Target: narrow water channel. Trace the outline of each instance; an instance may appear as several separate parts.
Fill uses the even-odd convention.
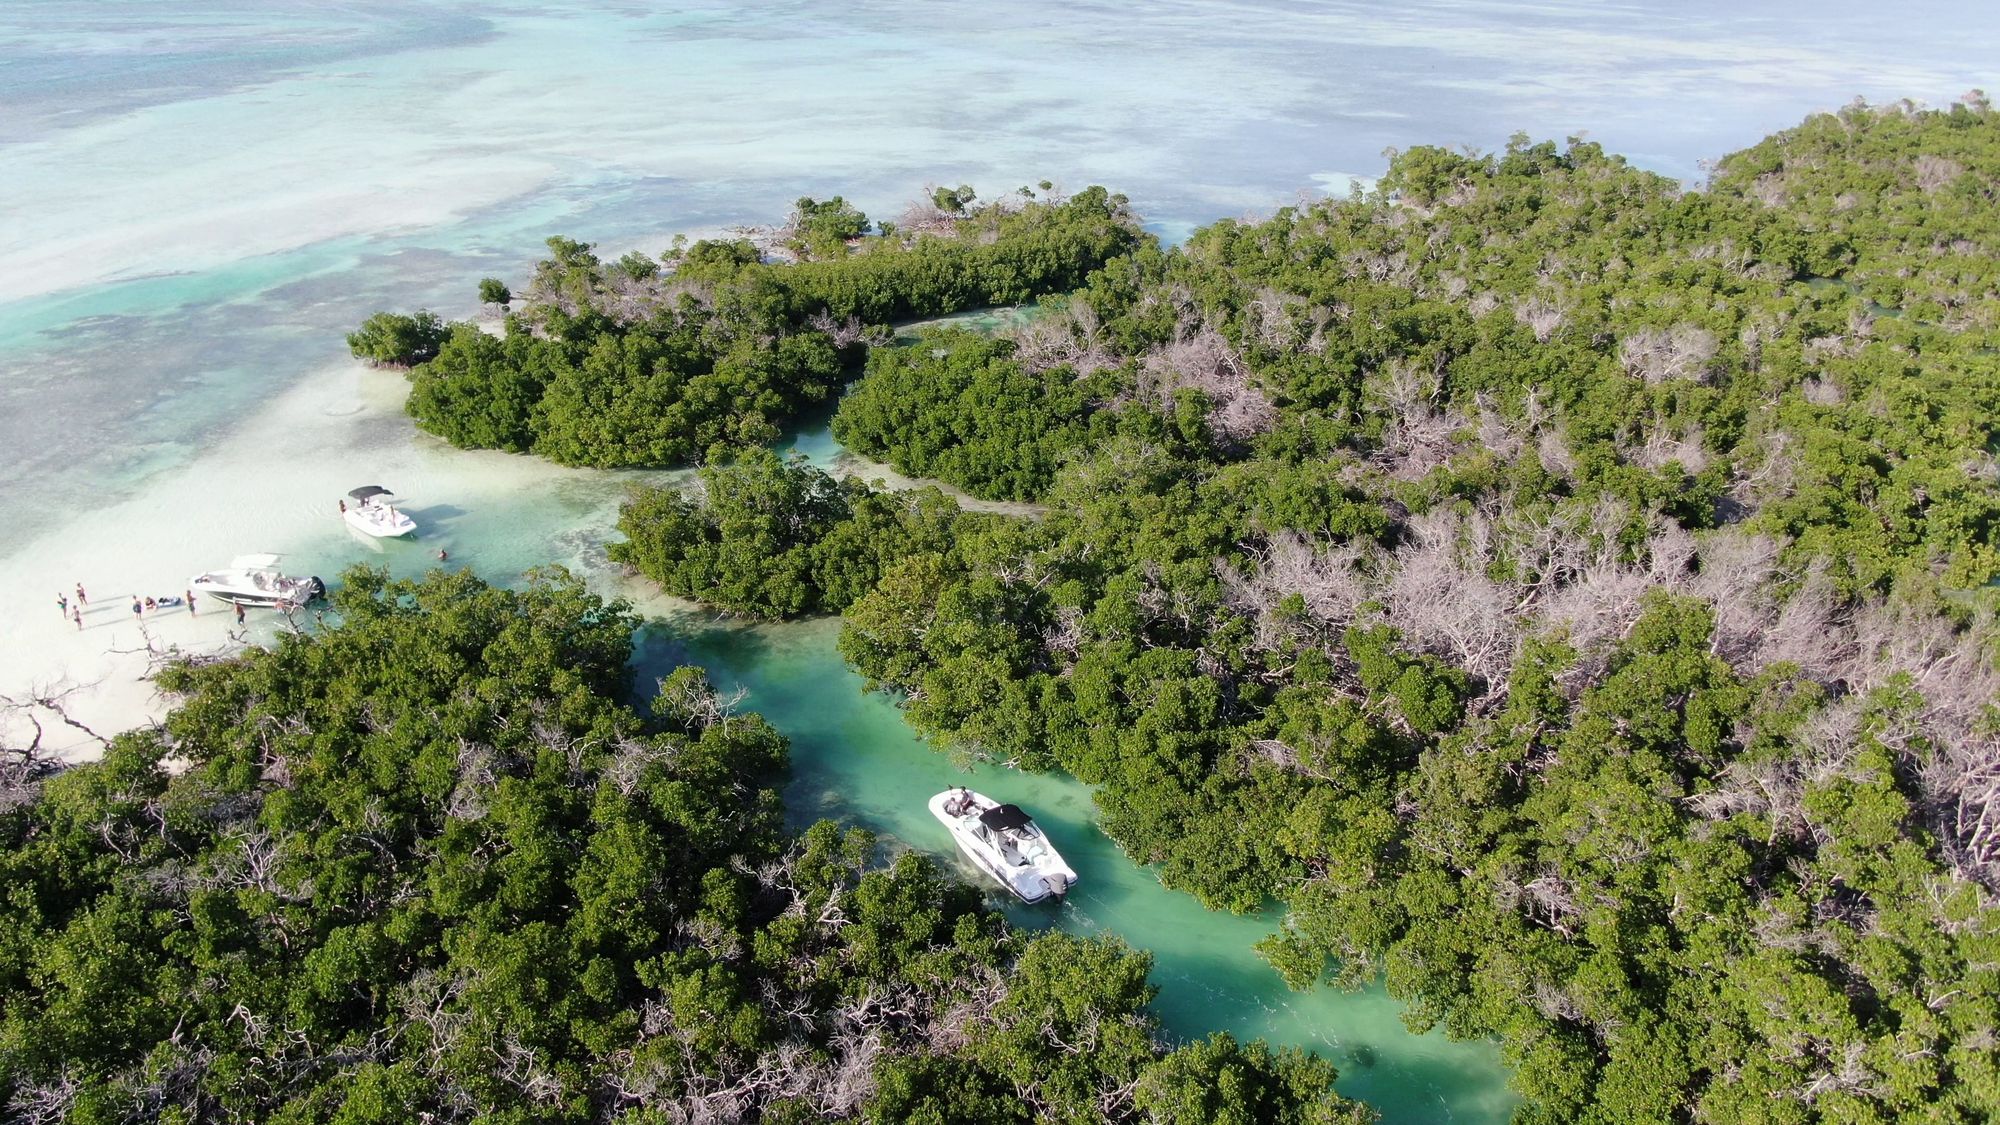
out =
[[[1158,1010],[1170,1035],[1183,1040],[1218,1030],[1311,1049],[1336,1063],[1341,1091],[1377,1106],[1387,1123],[1504,1122],[1513,1105],[1494,1044],[1450,1042],[1439,1032],[1413,1036],[1399,1021],[1397,1004],[1377,987],[1351,993],[1328,989],[1292,993],[1251,948],[1278,923],[1278,916],[1241,917],[1207,911],[1190,896],[1168,890],[1096,829],[1089,790],[1075,780],[982,766],[968,772],[915,736],[889,698],[868,694],[836,653],[837,620],[745,628],[684,619],[654,621],[640,633],[636,664],[643,683],[684,662],[702,663],[720,688],[747,690],[743,706],[761,713],[792,739],[792,776],[785,794],[790,813],[801,825],[823,817],[870,828],[890,844],[931,853],[991,891],[989,900],[1023,927],[1058,926],[1073,933],[1111,933],[1153,954]],[[1022,907],[957,857],[946,832],[924,808],[932,793],[962,783],[1029,809],[1080,875],[1076,888],[1061,907]]]

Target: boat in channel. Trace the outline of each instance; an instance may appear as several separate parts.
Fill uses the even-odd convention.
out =
[[[326,587],[320,577],[296,578],[285,576],[277,567],[281,557],[273,553],[238,556],[226,567],[200,574],[190,580],[189,587],[192,592],[232,604],[255,608],[297,609],[325,595]]]
[[[1078,877],[1027,813],[1015,805],[1001,803],[966,788],[957,788],[935,795],[928,803],[933,814],[945,825],[966,857],[1026,904],[1063,898]]]
[[[417,530],[416,522],[406,514],[396,510],[392,491],[380,485],[367,485],[350,490],[348,496],[354,503],[342,503],[343,518],[350,527],[373,538],[395,538],[413,535]]]

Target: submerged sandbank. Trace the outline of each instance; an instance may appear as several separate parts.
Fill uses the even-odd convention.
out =
[[[417,430],[401,409],[409,387],[401,374],[344,361],[328,366],[262,406],[184,466],[155,475],[127,499],[74,515],[63,525],[0,556],[0,667],[0,696],[17,700],[60,697],[63,712],[102,736],[156,722],[168,708],[145,676],[158,659],[173,652],[208,655],[271,639],[290,626],[279,613],[252,610],[241,628],[228,605],[198,597],[193,615],[183,606],[134,615],[132,596],[184,596],[190,576],[250,553],[281,553],[286,573],[332,578],[353,563],[381,565],[402,576],[436,566],[470,566],[489,581],[510,583],[535,566],[560,564],[653,617],[700,617],[693,607],[625,574],[604,555],[604,542],[616,536],[617,508],[633,484],[681,481],[688,471],[611,471],[563,468],[536,457],[456,449]],[[337,507],[347,490],[365,484],[389,486],[420,526],[413,539],[376,541],[348,530]],[[903,489],[931,485],[841,449],[821,424],[790,439],[790,446],[832,472]],[[47,709],[36,709],[47,748],[72,761],[96,756],[101,744]],[[968,508],[1028,516],[1040,511],[1035,505],[985,502],[945,488]],[[81,629],[56,607],[80,582],[89,594]]]
[[[560,563],[614,584],[616,594],[645,594],[616,579],[601,550],[628,482],[674,476],[562,469],[535,458],[456,450],[415,430],[400,408],[408,387],[400,375],[345,362],[321,371],[273,399],[185,466],[153,477],[128,499],[72,516],[63,526],[0,556],[0,629],[0,694],[14,699],[62,694],[68,714],[103,735],[156,721],[166,708],[144,677],[155,652],[221,652],[243,640],[268,640],[286,625],[280,614],[250,610],[247,630],[238,632],[230,607],[201,598],[193,615],[182,606],[134,616],[130,597],[183,595],[190,576],[251,552],[280,552],[287,573],[332,576],[357,561],[386,565],[399,575],[438,565],[437,550],[449,551],[448,566],[472,565],[492,581],[508,581],[534,565]],[[421,528],[416,539],[378,542],[351,532],[340,519],[337,503],[348,488],[379,483],[396,490]],[[98,743],[44,711],[45,746],[71,758],[94,756]],[[56,607],[58,594],[72,598],[79,582],[89,595],[81,629]]]

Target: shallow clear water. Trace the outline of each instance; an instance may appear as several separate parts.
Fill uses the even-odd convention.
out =
[[[913,736],[887,698],[862,695],[859,681],[832,652],[837,621],[753,628],[709,628],[683,622],[657,624],[641,635],[639,672],[654,677],[688,660],[706,665],[720,687],[748,689],[744,706],[759,711],[792,737],[793,778],[785,794],[792,817],[807,823],[820,817],[861,824],[956,866],[1020,925],[1115,934],[1153,954],[1158,1009],[1169,1033],[1184,1040],[1216,1030],[1307,1047],[1336,1062],[1341,1092],[1370,1101],[1391,1122],[1500,1121],[1512,1105],[1492,1044],[1451,1043],[1439,1033],[1413,1037],[1400,1024],[1397,1004],[1380,991],[1293,993],[1251,951],[1250,946],[1277,926],[1279,917],[1241,917],[1206,911],[1188,896],[1164,891],[1151,872],[1132,863],[1094,827],[1089,789],[1070,779],[981,767],[966,771]],[[960,783],[1029,809],[1079,875],[1077,885],[1061,906],[1022,907],[958,857],[948,837],[924,805],[933,794]]]
[[[167,7],[26,1],[0,6],[0,458],[0,523],[22,538],[57,527],[67,509],[131,492],[179,466],[272,393],[340,355],[339,335],[376,307],[429,303],[464,314],[480,274],[519,277],[549,233],[658,249],[677,231],[776,218],[796,195],[843,192],[877,216],[892,217],[926,180],[971,181],[993,195],[1043,178],[1122,189],[1169,237],[1216,217],[1258,210],[1378,172],[1383,148],[1429,142],[1495,147],[1516,129],[1554,138],[1582,132],[1673,175],[1696,176],[1698,162],[1855,95],[1946,99],[1989,77],[2000,24],[1993,10],[1932,1],[1887,7],[1847,0],[1813,6],[1809,20],[1716,0],[1674,5],[1582,2],[1179,0],[1156,4],[944,5],[895,0],[754,5],[461,2],[190,0]]]
[[[180,593],[188,575],[251,551],[284,551],[294,570],[331,575],[355,560],[420,571],[438,551],[501,582],[543,562],[563,562],[659,616],[677,609],[616,576],[602,554],[620,495],[636,475],[564,470],[520,457],[455,451],[414,431],[400,412],[402,380],[349,362],[340,336],[373,309],[425,305],[468,316],[479,276],[521,279],[550,233],[652,251],[676,234],[776,219],[798,194],[842,194],[887,219],[927,181],[974,183],[992,195],[1042,178],[1121,189],[1164,236],[1379,173],[1384,147],[1436,143],[1497,147],[1515,129],[1556,139],[1580,132],[1671,176],[1849,97],[1945,99],[1991,80],[2000,10],[1935,0],[1894,6],[1835,0],[1801,14],[1710,0],[1671,5],[1570,0],[1174,0],[1046,6],[947,5],[903,0],[735,5],[431,0],[196,0],[148,5],[19,0],[0,6],[0,694],[76,685],[75,713],[101,728],[136,722],[160,708],[142,679],[146,645],[206,648],[229,643],[227,614],[132,616],[125,595]],[[1406,1120],[1496,1120],[1507,1105],[1491,1048],[1406,1035],[1380,993],[1290,995],[1248,950],[1272,921],[1207,914],[1125,861],[1089,826],[1087,796],[1073,783],[1009,775],[980,781],[1047,816],[1087,880],[1054,924],[1118,932],[1157,954],[1162,1012],[1177,1035],[1219,1027],[1327,1050],[1343,1069],[1342,1085]],[[648,660],[693,652],[739,683],[794,738],[799,807],[844,816],[943,855],[919,798],[962,776],[915,741],[887,701],[860,695],[821,625],[647,636]],[[333,502],[366,482],[396,487],[425,529],[416,542],[377,544],[347,533]],[[80,580],[95,598],[80,632],[47,605]],[[821,427],[797,442],[823,464],[842,456]]]

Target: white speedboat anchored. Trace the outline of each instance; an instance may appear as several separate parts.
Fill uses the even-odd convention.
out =
[[[189,584],[190,590],[229,603],[252,607],[291,609],[301,607],[323,596],[327,587],[319,577],[295,578],[285,576],[277,568],[280,556],[272,554],[238,556],[227,567],[192,577]]]
[[[354,529],[375,538],[391,538],[413,535],[418,527],[412,518],[394,508],[394,499],[390,490],[378,485],[368,485],[351,490],[348,495],[354,504],[342,503],[343,519]]]
[[[1001,803],[961,787],[935,795],[928,803],[931,812],[947,827],[965,855],[1024,902],[1033,903],[1064,896],[1077,879],[1076,871],[1069,867],[1029,815],[1015,805]]]

